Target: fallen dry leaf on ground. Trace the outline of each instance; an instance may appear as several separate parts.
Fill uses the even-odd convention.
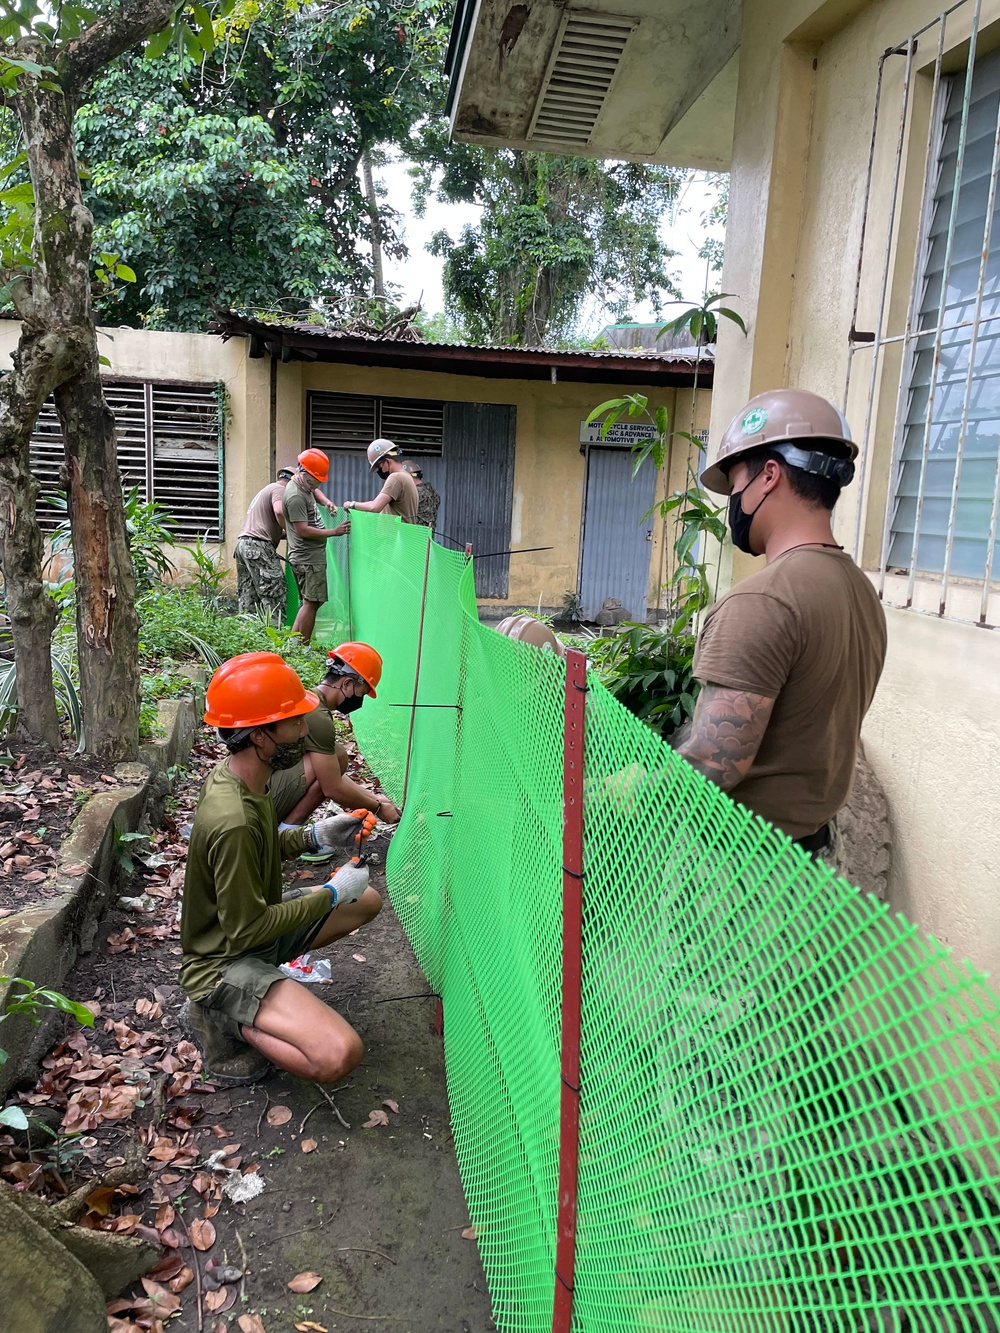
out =
[[[368,1120],[363,1124],[362,1128],[371,1128],[389,1125],[389,1118],[385,1111],[376,1108],[371,1111]]]
[[[477,1234],[475,1226],[470,1226],[461,1231],[461,1238],[469,1240],[474,1240],[477,1238]]]
[[[357,954],[352,954],[352,958],[356,961],[360,963],[366,963],[366,956],[359,953],[355,953]]]
[[[238,1320],[238,1326],[242,1333],[266,1333],[263,1323],[258,1315],[250,1313],[241,1315]]]
[[[276,1127],[285,1124],[292,1118],[292,1111],[288,1106],[273,1106],[268,1110],[266,1118],[269,1125]]]
[[[209,1250],[216,1241],[216,1231],[214,1225],[208,1220],[201,1218],[193,1221],[188,1228],[192,1243],[197,1250],[204,1251]]]
[[[316,1150],[318,1146],[317,1140],[311,1138],[301,1139],[300,1146],[302,1153],[310,1153]]]
[[[162,1285],[147,1277],[142,1277],[142,1284],[153,1305],[152,1312],[156,1318],[168,1317],[179,1310],[181,1305],[179,1298]]]
[[[323,1280],[321,1276],[311,1271],[305,1271],[295,1276],[287,1285],[288,1289],[297,1294],[302,1294],[310,1292],[316,1288]]]
[[[216,1290],[210,1290],[205,1293],[203,1297],[205,1307],[209,1312],[214,1313],[220,1311],[227,1301],[228,1293],[227,1288],[224,1286]]]
[[[294,1327],[299,1333],[328,1333],[327,1327],[309,1320],[294,1324]]]
[[[394,1099],[388,1098],[383,1100],[382,1105],[386,1107],[395,1114],[400,1114],[398,1103]]]

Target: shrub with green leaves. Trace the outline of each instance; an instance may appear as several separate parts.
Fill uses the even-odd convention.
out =
[[[233,614],[220,608],[193,588],[158,586],[138,602],[140,652],[146,662],[155,661],[157,671],[169,671],[169,663],[200,658],[211,672],[222,661],[241,653],[263,650],[277,652],[294,668],[307,685],[319,678],[324,668],[325,656],[323,650],[302,645],[300,638],[288,629],[274,627],[257,616]]]
[[[623,705],[667,739],[693,714],[698,690],[692,671],[695,642],[693,636],[673,634],[666,630],[635,623],[624,623],[613,636],[593,639],[587,646],[587,652],[602,682]]]

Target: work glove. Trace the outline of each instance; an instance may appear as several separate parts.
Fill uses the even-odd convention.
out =
[[[333,907],[355,902],[364,894],[369,882],[369,873],[367,865],[359,864],[358,859],[354,858],[338,870],[324,885],[330,892]]]
[[[359,852],[364,841],[376,827],[376,817],[372,812],[362,809],[358,809],[315,822],[311,827],[316,841],[318,851],[323,852],[354,846]]]

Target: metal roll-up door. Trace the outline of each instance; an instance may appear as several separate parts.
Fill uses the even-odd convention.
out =
[[[440,485],[423,459],[424,474],[441,493],[442,503],[438,521],[439,540],[450,546],[472,543],[475,560],[475,584],[477,597],[505,598],[509,591],[509,555],[512,509],[516,408],[511,404],[445,403],[444,428],[444,476]]]

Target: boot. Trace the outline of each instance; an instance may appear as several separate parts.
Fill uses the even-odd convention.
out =
[[[235,1020],[196,1001],[187,1001],[180,1012],[181,1021],[201,1049],[205,1077],[220,1084],[239,1086],[259,1081],[273,1071],[271,1063],[243,1040],[239,1025]]]

